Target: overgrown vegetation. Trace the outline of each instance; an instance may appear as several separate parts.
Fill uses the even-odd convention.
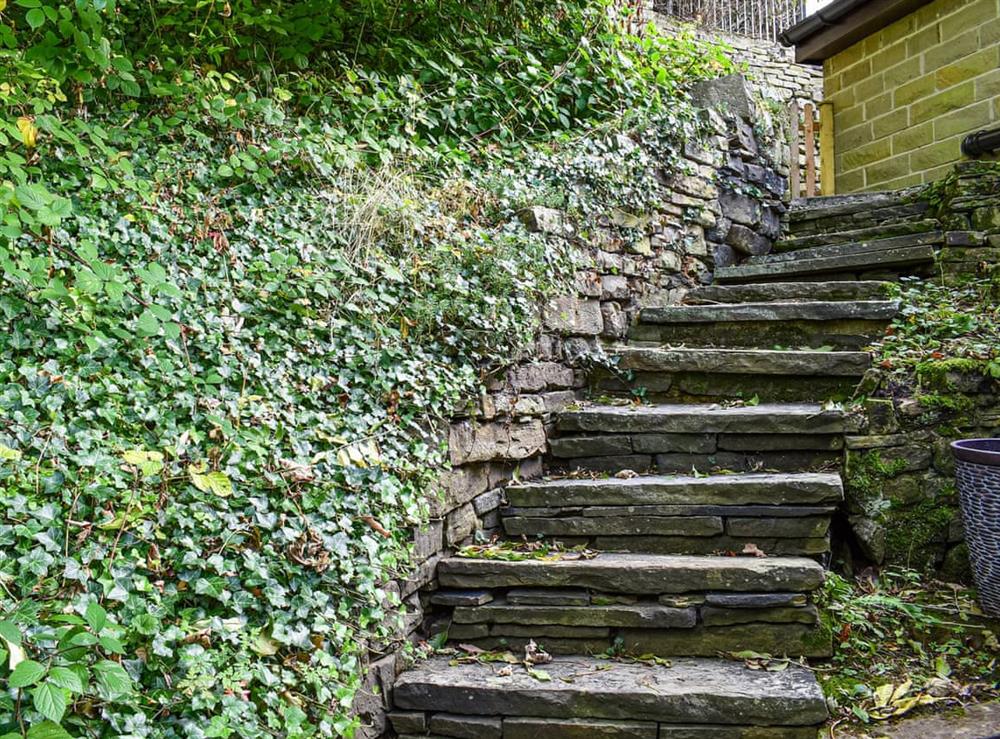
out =
[[[880,367],[889,371],[892,381],[917,389],[928,396],[940,395],[941,391],[954,390],[955,375],[987,376],[1000,380],[1000,272],[991,276],[966,280],[962,285],[950,285],[916,279],[905,279],[898,285],[891,285],[893,296],[901,301],[900,316],[894,321],[886,337],[875,346],[882,358]]]
[[[278,3],[0,0],[0,96],[5,114],[0,134],[0,377],[0,737],[289,737],[351,735],[358,722],[351,710],[365,652],[397,640],[398,598],[386,583],[407,572],[409,529],[421,520],[443,457],[436,426],[478,382],[481,368],[507,361],[530,335],[538,300],[562,283],[570,247],[527,233],[514,216],[524,204],[551,201],[581,212],[621,207],[637,213],[656,196],[650,165],[668,163],[677,138],[695,126],[680,87],[726,66],[720,51],[642,28],[626,3],[598,0],[495,2],[287,0]]]
[[[829,667],[818,667],[818,675],[834,712],[834,723],[846,722],[868,724],[896,718],[926,705],[938,710],[997,695],[1000,684],[1000,650],[995,629],[977,607],[972,592],[953,585],[930,581],[914,571],[888,569],[875,576],[851,582],[829,572],[821,601],[825,621],[833,631],[835,652]]]

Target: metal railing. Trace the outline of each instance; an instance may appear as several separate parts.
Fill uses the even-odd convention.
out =
[[[766,40],[777,41],[779,34],[806,16],[805,0],[654,0],[654,9],[658,12],[696,23],[710,29]]]

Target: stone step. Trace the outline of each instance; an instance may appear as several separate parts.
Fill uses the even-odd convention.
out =
[[[863,256],[875,252],[881,252],[923,246],[943,244],[945,235],[939,230],[927,232],[874,240],[850,241],[839,243],[824,244],[796,250],[750,257],[742,264],[773,264],[825,258],[842,258]]]
[[[721,346],[729,348],[776,347],[828,347],[845,350],[855,350],[870,343],[883,334],[886,326],[899,311],[898,302],[886,300],[865,301],[814,301],[760,302],[702,305],[687,305],[642,309],[639,320],[630,333],[631,342],[638,345],[662,344],[700,346]]]
[[[711,374],[772,375],[859,377],[871,366],[870,353],[857,351],[831,351],[699,348],[663,349],[634,347],[618,349],[614,354],[618,359],[617,368],[638,372],[674,373],[687,372]]]
[[[563,478],[507,486],[506,495],[510,507],[517,510],[575,508],[589,508],[587,515],[604,515],[600,507],[653,507],[663,512],[659,515],[723,515],[720,511],[759,506],[784,507],[792,509],[797,506],[810,507],[836,505],[843,499],[843,485],[839,475],[830,473],[757,474],[701,476],[672,475],[595,479]]]
[[[866,193],[846,195],[823,196],[794,200],[786,212],[785,218],[791,225],[818,219],[835,217],[845,220],[857,215],[861,215],[882,209],[907,205],[905,198],[901,193],[888,191],[880,193]]]
[[[795,252],[811,248],[843,243],[860,243],[885,240],[894,241],[899,237],[938,231],[942,227],[937,219],[913,219],[854,228],[842,226],[836,230],[805,234],[796,234],[782,239],[774,243],[773,251],[781,253]],[[902,245],[914,245],[908,239]],[[924,243],[918,239],[917,243]]]
[[[548,679],[542,680],[522,665],[489,664],[472,661],[454,663],[450,656],[438,656],[417,664],[397,677],[393,693],[395,711],[389,715],[395,730],[402,735],[423,735],[447,726],[443,735],[483,739],[581,739],[585,737],[617,737],[623,739],[764,739],[814,739],[818,725],[827,719],[826,703],[816,679],[808,669],[792,665],[781,671],[751,670],[740,662],[714,659],[677,659],[670,666],[601,659],[583,656],[558,657],[539,667]]]
[[[554,537],[565,543],[607,551],[642,552],[662,554],[707,554],[742,551],[749,544],[770,555],[815,556],[829,552],[829,521],[843,495],[840,477],[835,474],[803,473],[797,474],[750,474],[697,477],[681,476],[647,476],[625,480],[614,478],[602,480],[564,479],[508,487],[507,496],[510,504],[501,510],[502,524],[508,536]]]
[[[438,566],[439,585],[446,588],[584,588],[601,592],[634,595],[654,595],[724,591],[730,592],[811,592],[820,586],[824,577],[822,567],[812,559],[785,557],[716,557],[619,553],[601,553],[593,558],[544,560],[528,559],[514,561],[452,557],[442,559]]]
[[[706,285],[692,289],[685,297],[685,303],[692,304],[749,303],[768,302],[825,301],[873,301],[886,299],[889,283],[881,281],[834,281],[832,282],[781,282],[739,285]]]
[[[631,395],[641,388],[645,400],[656,402],[701,402],[755,397],[760,401],[772,402],[799,401],[820,398],[846,399],[851,397],[859,379],[870,366],[870,356],[867,352],[697,348],[669,349],[630,347],[615,351],[618,362],[615,370],[597,369],[590,373],[591,388],[598,394]]]
[[[863,278],[874,273],[881,275],[909,272],[911,268],[934,263],[936,253],[933,246],[926,245],[882,250],[870,250],[855,254],[771,261],[718,268],[715,273],[715,281],[723,283],[782,281],[792,278],[826,275],[828,279],[854,280],[859,276]]]
[[[474,582],[482,595],[470,605],[453,606],[444,613],[436,612],[435,620],[448,619],[448,640],[487,649],[523,649],[532,639],[554,654],[600,653],[616,648],[631,654],[655,654],[661,656],[712,656],[720,652],[751,650],[773,654],[818,657],[830,655],[830,633],[820,624],[810,596],[824,576],[819,564],[804,558],[702,557],[601,552],[591,559],[502,561],[450,558],[438,566],[442,588],[463,588]],[[451,597],[445,589],[441,602],[471,602],[468,590]]]
[[[829,650],[829,641],[823,639],[817,609],[803,592],[732,594],[746,602],[760,601],[761,605],[718,605],[714,598],[722,593],[649,596],[645,597],[592,593],[588,604],[567,605],[510,603],[505,595],[498,593],[492,602],[478,606],[462,606],[452,609],[448,636],[451,641],[474,644],[490,649],[504,646],[504,640],[534,639],[557,653],[571,653],[577,649],[584,651],[601,644],[607,650],[615,643],[661,656],[713,656],[719,652],[747,649],[800,656],[823,656]],[[769,605],[767,600],[777,596],[795,605]]]
[[[599,405],[560,413],[555,419],[559,435],[550,439],[551,457],[546,461],[551,472],[568,472],[576,470],[617,473],[627,470],[638,473],[654,470],[665,473],[745,472],[831,470],[842,464],[843,431],[857,426],[856,420],[837,409],[825,409],[817,404],[795,403],[768,403],[738,407],[727,407],[711,404],[690,403],[629,406]]]
[[[715,404],[601,405],[590,405],[556,414],[556,428],[562,432],[593,432],[635,434],[704,435],[709,434],[752,434],[759,435],[840,434],[857,426],[857,422],[839,409],[828,409],[818,404],[798,403],[727,407]]]

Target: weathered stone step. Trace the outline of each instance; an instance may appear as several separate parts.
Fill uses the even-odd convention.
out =
[[[871,359],[867,352],[849,351],[829,351],[689,348],[681,349],[623,348],[616,351],[619,369],[647,372],[675,373],[683,372],[723,374],[747,374],[860,377],[870,367]]]
[[[686,475],[642,476],[630,479],[557,479],[509,486],[505,491],[509,504],[516,509],[581,507],[592,509],[588,515],[606,515],[599,509],[603,506],[658,506],[663,514],[720,515],[717,511],[739,506],[812,506],[839,503],[843,498],[843,487],[840,475],[827,473],[773,474],[760,473],[695,477]]]
[[[758,401],[771,402],[801,401],[822,398],[846,399],[852,396],[858,381],[870,365],[870,356],[867,352],[788,350],[688,348],[671,349],[632,347],[617,350],[618,363],[615,370],[597,369],[590,373],[591,388],[598,394],[631,395],[641,388],[645,399],[654,402],[702,402],[756,397]]]
[[[751,670],[737,661],[680,659],[667,666],[619,662],[581,656],[558,657],[540,667],[551,679],[543,682],[519,665],[498,675],[498,666],[473,662],[454,664],[447,655],[421,662],[398,676],[393,693],[396,713],[389,715],[398,733],[425,734],[435,726],[435,718],[443,714],[470,721],[471,733],[448,735],[501,739],[581,739],[585,737],[617,737],[639,739],[711,737],[715,739],[811,739],[827,715],[825,699],[811,671],[793,665],[781,671]]]
[[[840,434],[857,426],[856,422],[841,410],[824,408],[820,404],[763,404],[750,406],[726,407],[718,405],[674,404],[614,406],[598,405],[560,412],[556,417],[556,428],[562,432],[593,432],[639,434],[701,435],[708,434],[790,434]]]
[[[883,334],[885,327],[898,312],[898,302],[886,300],[865,301],[802,301],[691,305],[644,309],[629,336],[633,343],[644,346],[661,344],[742,348],[786,346],[799,347],[827,347],[843,350],[854,350],[867,345]]]
[[[826,258],[842,258],[866,255],[872,253],[922,246],[943,244],[945,235],[939,230],[927,232],[866,241],[854,241],[815,246],[796,250],[751,257],[743,264],[772,264]]]
[[[843,255],[771,261],[718,268],[715,273],[715,281],[723,283],[781,281],[791,278],[826,275],[830,278],[853,280],[858,275],[862,276],[874,272],[897,272],[905,268],[932,263],[935,258],[934,246],[925,245],[890,249],[868,250]]]
[[[942,226],[937,219],[916,219],[855,228],[841,226],[837,231],[797,235],[779,240],[774,245],[774,251],[779,253],[798,252],[811,248],[844,243],[860,243],[885,240],[896,241],[896,237],[919,234],[937,231]],[[913,245],[912,240],[902,240],[901,245]],[[917,243],[929,243],[918,240]]]
[[[906,205],[905,197],[899,192],[884,192],[812,197],[794,201],[787,210],[785,217],[790,224],[794,224],[817,219],[835,217],[843,219],[872,212],[876,210]]]
[[[685,303],[692,304],[749,303],[768,302],[821,301],[863,301],[884,300],[887,295],[887,288],[890,283],[874,280],[868,281],[796,282],[781,282],[739,285],[708,285],[697,287],[685,295]]]
[[[823,569],[817,562],[806,558],[703,557],[697,556],[602,553],[591,559],[559,559],[551,561],[532,559],[513,561],[452,557],[444,559],[438,564],[438,576],[441,587],[460,588],[577,587],[612,593],[639,595],[717,591],[756,592],[812,592],[823,582]]]

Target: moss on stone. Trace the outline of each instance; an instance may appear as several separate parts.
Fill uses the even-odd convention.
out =
[[[947,537],[947,530],[957,511],[955,507],[932,500],[927,500],[905,508],[890,507],[885,513],[886,541],[886,558],[888,562],[926,571],[934,567]]]
[[[874,518],[879,518],[888,505],[882,494],[885,481],[896,477],[903,472],[906,466],[906,461],[901,459],[886,461],[876,449],[862,454],[848,454],[845,479],[847,501],[852,508]]]
[[[920,404],[925,407],[937,410],[945,410],[958,413],[964,413],[970,411],[975,407],[975,403],[973,399],[966,395],[959,394],[935,393],[919,393],[915,397]]]

